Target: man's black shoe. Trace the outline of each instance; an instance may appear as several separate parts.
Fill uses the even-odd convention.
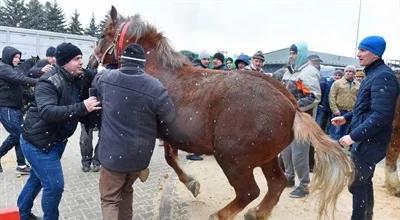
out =
[[[83,173],[84,171],[85,173],[90,171],[91,170],[90,166],[83,166],[82,169]]]
[[[199,155],[193,154],[192,154],[193,155],[188,155],[187,154],[186,159],[190,160],[199,161],[204,159]]]
[[[91,171],[94,172],[99,172],[100,170],[100,165],[93,165]]]
[[[43,220],[43,218],[33,215],[35,214],[30,213],[27,219],[28,220]]]
[[[288,180],[286,186],[286,187],[290,188],[288,187],[294,187],[295,183],[295,181],[293,180]]]

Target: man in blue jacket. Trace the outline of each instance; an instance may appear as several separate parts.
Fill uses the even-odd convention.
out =
[[[353,207],[352,220],[371,220],[373,216],[373,208],[374,204],[373,187],[372,179],[376,164],[385,157],[388,144],[390,140],[396,100],[399,92],[398,83],[394,74],[381,58],[384,52],[386,45],[385,40],[379,36],[370,36],[365,38],[360,42],[357,55],[360,61],[360,65],[365,67],[364,70],[366,74],[365,80],[362,82],[353,111],[342,116],[336,117],[331,120],[333,125],[339,126],[351,121],[351,133],[342,137],[339,141],[342,145],[353,145],[351,151],[351,157],[355,165],[355,176],[354,181],[348,189],[353,195]]]
[[[170,123],[175,119],[175,109],[166,89],[161,82],[144,72],[144,66],[146,61],[143,48],[137,44],[130,44],[124,51],[121,57],[121,67],[118,69],[99,72],[96,76],[92,84],[97,89],[102,105],[102,116],[99,146],[99,159],[101,163],[99,186],[103,219],[111,220],[126,219],[132,219],[132,208],[133,190],[132,186],[135,181],[148,166],[152,155],[157,134],[157,128]]]

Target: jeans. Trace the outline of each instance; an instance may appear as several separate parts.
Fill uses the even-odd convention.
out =
[[[330,132],[330,137],[336,140],[338,140],[345,135],[347,135],[349,132],[350,127],[350,123],[347,123],[345,124],[337,127],[332,125],[331,124],[329,134]],[[340,110],[340,115],[342,116],[348,112],[349,111],[344,110]],[[331,116],[334,117],[336,116]]]
[[[373,186],[372,180],[375,169],[376,164],[380,161],[385,157],[386,153],[387,146],[382,144],[370,143],[362,143],[357,145],[353,145],[351,153],[351,157],[354,163],[355,167],[355,175],[354,182],[350,185],[349,190],[353,197],[353,210],[351,220],[372,220],[373,214],[374,201]]]
[[[81,162],[83,167],[90,167],[91,165],[92,164],[98,166],[100,165],[100,161],[98,159],[98,147],[99,143],[98,141],[94,149],[93,148],[92,139],[93,141],[93,128],[90,128],[87,132],[84,125],[84,124],[81,123],[81,129],[80,142],[81,158],[82,156]]]
[[[58,208],[64,189],[64,180],[62,168],[60,160],[65,148],[66,144],[62,142],[54,143],[50,148],[48,152],[46,152],[28,142],[21,136],[20,140],[22,149],[27,159],[31,165],[31,170],[30,175],[18,198],[17,203],[19,209],[21,220],[27,219],[32,209],[34,200],[42,188],[43,188],[41,204],[44,215],[43,220],[57,220],[59,216],[59,212]]]
[[[331,125],[330,122],[331,117],[332,113],[327,111],[319,110],[317,116],[317,122],[322,130],[326,133],[329,133]]]
[[[20,167],[26,165],[25,159],[19,143],[19,137],[22,131],[21,124],[22,126],[23,118],[22,113],[20,109],[14,108],[4,107],[0,107],[0,121],[5,129],[9,134],[7,138],[3,142],[0,147],[0,158],[6,154],[10,150],[15,146],[15,150],[17,159],[17,163]]]

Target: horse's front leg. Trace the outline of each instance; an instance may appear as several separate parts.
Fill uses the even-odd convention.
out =
[[[399,139],[397,136],[393,135],[390,143],[388,149],[386,157],[385,166],[385,184],[388,191],[392,194],[398,197],[400,197],[400,184],[399,177],[397,171],[397,159],[399,158],[400,150],[400,143],[396,143]]]
[[[165,158],[170,167],[172,167],[177,175],[178,175],[179,179],[188,189],[193,195],[195,198],[199,194],[200,186],[199,182],[191,176],[186,174],[179,165],[177,161],[178,157],[177,159],[178,152],[177,148],[173,148],[169,143],[165,142],[164,141],[164,146]]]

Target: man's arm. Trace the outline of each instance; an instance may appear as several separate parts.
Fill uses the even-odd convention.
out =
[[[41,75],[45,73],[45,72],[42,71],[43,67],[44,67],[49,64],[48,63],[46,60],[41,60],[34,65],[36,66],[34,66],[30,69],[26,75],[29,77],[35,78],[39,78]]]
[[[167,90],[164,87],[161,91],[160,95],[158,96],[157,103],[157,107],[156,107],[158,119],[163,123],[165,123],[167,124],[171,122],[175,119],[176,116],[175,107],[171,99],[168,94]]]
[[[335,81],[332,86],[329,93],[329,102],[330,108],[333,114],[337,113],[339,110],[336,104],[336,100],[338,88],[338,81]]]
[[[58,95],[56,87],[52,83],[52,82],[46,79],[41,79],[38,83],[35,89],[35,99],[42,119],[49,122],[61,122],[66,120],[70,118],[77,118],[86,114],[87,112],[84,102],[74,103],[76,104],[62,106],[58,105]]]
[[[394,75],[389,72],[385,72],[383,73],[379,73],[380,75],[374,79],[371,88],[371,112],[361,125],[351,131],[350,135],[353,140],[357,142],[362,141],[369,138],[373,136],[377,133],[381,131],[382,127],[392,123],[396,102],[397,97],[399,92],[398,84],[396,79]]]
[[[299,80],[296,81],[296,85],[297,89],[303,93],[303,97],[301,97],[298,101],[298,105],[302,111],[307,111],[317,106],[321,99],[321,92],[319,80],[319,73],[315,71],[308,71],[304,73],[303,73],[299,76]]]
[[[21,72],[15,69],[8,65],[0,65],[0,79],[10,83],[15,84],[31,86],[37,85],[36,84],[38,80],[33,78],[27,77]]]

